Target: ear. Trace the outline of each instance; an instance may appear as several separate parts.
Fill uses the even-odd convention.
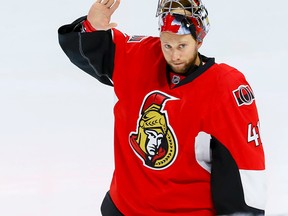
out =
[[[199,48],[201,47],[203,42],[201,41],[202,42],[197,41],[197,49],[201,49]]]

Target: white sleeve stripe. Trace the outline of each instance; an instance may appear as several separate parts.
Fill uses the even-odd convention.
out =
[[[242,184],[244,193],[244,197],[245,201],[248,206],[263,210],[265,209],[266,199],[266,174],[265,170],[256,171],[254,170],[245,170],[241,169],[239,170]]]
[[[196,138],[195,139],[195,154],[196,160],[200,166],[210,173],[211,173],[211,163],[212,159],[210,146],[211,136],[211,135],[204,132],[199,132]]]

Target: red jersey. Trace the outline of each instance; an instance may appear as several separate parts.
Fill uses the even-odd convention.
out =
[[[114,30],[114,42],[116,46],[115,57],[115,66],[112,78],[116,95],[118,99],[114,110],[115,114],[115,160],[116,167],[111,187],[111,196],[117,207],[126,215],[166,215],[193,215],[214,215],[211,188],[211,173],[212,153],[209,145],[212,137],[222,144],[234,160],[240,175],[243,188],[248,190],[251,185],[247,178],[252,175],[262,175],[264,168],[263,150],[259,133],[259,121],[256,108],[254,93],[243,75],[235,69],[225,64],[217,64],[211,59],[203,65],[198,77],[192,78],[185,83],[185,78],[172,89],[166,73],[166,63],[161,50],[159,38],[151,37],[130,37]],[[150,152],[147,145],[156,136],[154,151]],[[247,197],[247,202],[254,197]],[[159,145],[157,139],[161,140]]]
[[[115,162],[115,169],[110,189],[110,195],[117,208],[126,216],[190,216],[211,216],[217,214],[231,214],[237,212],[264,213],[264,178],[265,168],[263,148],[260,135],[259,124],[254,92],[241,72],[225,64],[217,64],[214,59],[201,56],[203,63],[198,69],[186,77],[170,76],[167,71],[167,66],[161,50],[159,37],[128,36],[113,28],[113,40],[106,45],[100,62],[108,56],[113,59],[114,66],[110,73],[102,71],[101,67],[87,57],[95,55],[85,54],[84,43],[88,44],[88,38],[93,38],[89,44],[97,44],[97,56],[108,39],[108,35],[101,43],[96,41],[103,32],[76,34],[71,34],[72,40],[81,45],[80,55],[76,50],[69,49],[67,44],[61,36],[60,43],[72,62],[104,83],[109,83],[108,77],[113,81],[114,89],[118,100],[114,108],[115,122],[114,140]],[[107,55],[106,47],[115,44],[113,51],[114,56]],[[83,66],[83,58],[89,61]],[[92,69],[87,69],[90,63]]]

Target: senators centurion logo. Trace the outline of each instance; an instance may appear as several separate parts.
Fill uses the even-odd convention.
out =
[[[131,132],[129,138],[130,144],[132,148],[138,157],[142,160],[144,165],[149,168],[153,169],[158,170],[164,169],[168,167],[174,162],[177,155],[178,148],[177,144],[177,140],[172,128],[169,124],[169,118],[167,113],[164,109],[165,103],[169,100],[177,100],[177,98],[168,95],[158,91],[153,91],[147,95],[144,99],[139,116],[137,128],[137,132]]]

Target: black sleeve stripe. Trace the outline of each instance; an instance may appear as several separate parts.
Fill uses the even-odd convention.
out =
[[[240,175],[239,170],[235,161],[226,147],[219,142],[214,136],[211,140],[212,157],[211,180],[211,185],[212,197],[215,209],[216,209],[217,215],[226,215],[235,214],[256,216],[260,215],[264,215],[264,210],[258,209],[248,206],[245,202],[243,189]]]
[[[82,33],[79,32],[78,34],[79,38],[79,51],[82,57],[86,60],[87,60],[88,64],[92,69],[96,75],[96,76],[101,77],[101,75],[91,63],[90,59],[84,54],[82,43],[82,36],[81,38]]]
[[[80,18],[71,24],[60,27],[58,31],[59,43],[61,47],[72,63],[101,82],[108,85],[113,86],[112,79],[113,72],[114,68],[114,59],[115,45],[112,39],[111,30],[107,31],[99,31],[88,33],[81,33],[75,30],[76,26],[86,18]]]

